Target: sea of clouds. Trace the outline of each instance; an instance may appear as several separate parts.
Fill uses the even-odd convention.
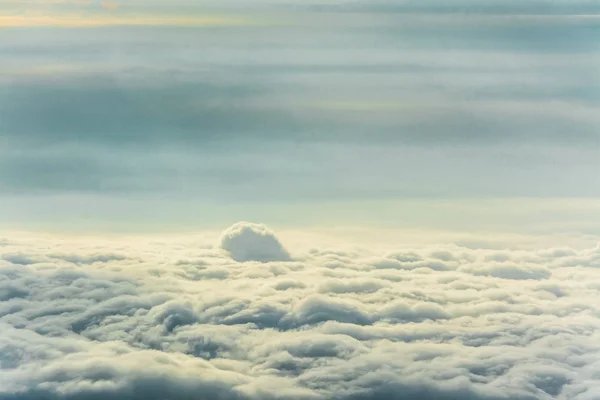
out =
[[[581,249],[570,248],[500,249],[462,247],[458,244],[404,248],[383,252],[356,248],[334,249],[316,244],[307,252],[285,247],[273,232],[263,225],[241,222],[227,229],[220,237],[200,243],[155,240],[71,242],[52,237],[9,236],[0,241],[0,398],[8,400],[37,399],[173,399],[265,400],[272,399],[428,399],[600,399],[600,247]]]

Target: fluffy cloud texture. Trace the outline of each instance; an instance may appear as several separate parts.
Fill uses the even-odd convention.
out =
[[[453,243],[404,249],[402,245],[384,252],[362,250],[351,247],[332,249],[315,242],[311,251],[294,250],[292,259],[274,234],[262,225],[239,223],[224,232],[216,247],[193,240],[150,239],[93,241],[25,236],[6,237],[0,243],[0,399],[218,399],[222,400],[279,399],[473,399],[596,399],[600,397],[600,306],[600,247],[586,249],[562,248],[538,249],[472,249]]]
[[[264,262],[273,261],[287,261],[291,258],[272,231],[262,224],[256,224],[245,222],[239,222],[228,229],[222,234],[220,247],[229,253],[234,260],[239,261],[260,261]]]

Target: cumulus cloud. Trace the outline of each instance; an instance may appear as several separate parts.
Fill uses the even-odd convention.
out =
[[[600,291],[599,248],[579,249],[569,247],[518,249],[470,248],[454,244],[364,251],[353,248],[331,250],[316,243],[307,254],[293,248],[298,259],[293,260],[271,231],[261,225],[239,223],[224,232],[218,249],[186,238],[179,240],[91,243],[44,237],[15,237],[0,247],[0,398],[14,400],[36,399],[67,400],[159,398],[177,400],[204,398],[226,400],[291,399],[379,400],[488,399],[595,399],[599,398],[600,320]]]
[[[271,230],[268,229],[265,225],[246,222],[240,222],[233,225],[222,233],[220,243],[220,247],[229,253],[233,259],[241,262],[248,261],[258,261],[262,262],[275,261],[285,261],[290,260],[290,255],[285,249]]]
[[[536,280],[545,279],[549,277],[551,273],[547,268],[539,265],[527,265],[504,262],[498,263],[492,262],[481,267],[473,266],[469,266],[462,269],[465,270],[476,275],[482,275],[508,279],[523,280],[532,279]]]

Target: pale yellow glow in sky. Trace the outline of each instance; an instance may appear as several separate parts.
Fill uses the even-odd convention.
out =
[[[267,21],[251,17],[237,16],[211,16],[207,15],[189,16],[152,16],[152,15],[136,17],[130,16],[120,16],[108,15],[104,16],[70,15],[53,16],[43,15],[15,15],[7,16],[0,15],[0,27],[90,27],[113,26],[181,26],[204,27],[235,26],[247,26],[266,25]]]

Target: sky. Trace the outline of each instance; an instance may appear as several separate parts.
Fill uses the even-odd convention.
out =
[[[592,0],[104,0],[0,0],[0,400],[598,400],[600,393],[600,1]]]
[[[600,159],[600,59],[599,2],[588,0],[562,1],[362,1],[153,1],[0,1],[0,227],[15,230],[133,232],[225,227],[238,220],[263,221],[280,227],[330,225],[414,227],[433,224],[454,229],[464,222],[472,229],[505,223],[507,229],[543,209],[546,223],[568,230],[576,220],[582,230],[599,232]],[[437,221],[431,216],[450,204],[455,208]],[[515,201],[522,214],[514,217]]]

